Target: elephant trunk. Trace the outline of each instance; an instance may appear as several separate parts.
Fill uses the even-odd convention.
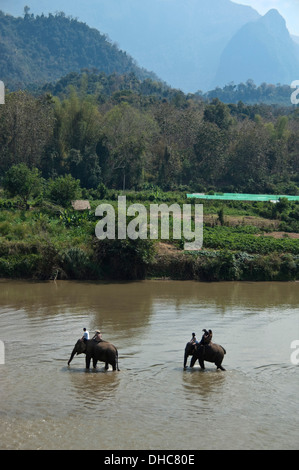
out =
[[[186,368],[188,356],[189,356],[189,352],[188,349],[189,349],[186,345],[184,356],[184,369]]]
[[[70,358],[68,362],[68,364],[69,366],[76,352],[76,349],[74,348],[71,354]]]
[[[184,358],[184,370],[186,367],[187,362],[187,358],[188,356],[186,352],[185,351]]]

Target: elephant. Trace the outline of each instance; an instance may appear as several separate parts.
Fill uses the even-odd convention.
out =
[[[201,369],[205,369],[204,361],[215,363],[218,369],[225,371],[224,367],[221,365],[224,357],[226,353],[225,349],[220,345],[210,342],[206,345],[202,344],[196,344],[189,342],[185,346],[184,363],[184,369],[186,369],[187,360],[188,356],[192,355],[190,363],[190,367],[193,367],[197,359],[200,365]]]
[[[79,354],[83,353],[86,354],[86,369],[90,369],[90,364],[91,358],[93,361],[93,368],[96,368],[97,362],[100,361],[105,363],[105,369],[108,370],[110,364],[113,368],[114,371],[117,370],[119,371],[118,364],[118,351],[116,347],[112,344],[106,341],[97,342],[93,339],[85,340],[79,339],[76,343],[74,347],[67,365],[71,365],[70,364],[75,354]]]

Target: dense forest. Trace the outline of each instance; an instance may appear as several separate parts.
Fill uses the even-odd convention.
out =
[[[204,99],[212,99],[217,98],[221,101],[227,104],[236,104],[241,101],[247,104],[257,104],[262,103],[270,105],[277,105],[281,107],[287,107],[291,106],[291,96],[294,91],[290,85],[284,84],[286,85],[278,84],[276,85],[264,83],[258,86],[254,82],[254,81],[250,79],[245,83],[240,83],[237,85],[233,83],[228,84],[222,88],[217,88],[202,95]]]
[[[264,83],[258,86],[250,79],[245,83],[241,83],[237,85],[231,83],[222,88],[217,88],[205,93],[199,91],[194,94],[188,94],[187,99],[198,100],[207,102],[217,98],[224,103],[229,104],[237,104],[241,102],[248,105],[265,104],[276,108],[280,108],[279,112],[282,112],[281,108],[286,108],[284,113],[289,113],[292,109],[291,97],[294,92],[290,85],[274,85]],[[87,69],[86,93],[93,94],[100,90],[102,95],[111,96],[114,91],[119,90],[130,90],[143,95],[152,95],[170,100],[174,98],[178,99],[179,95],[183,96],[182,91],[173,88],[161,81],[149,77],[141,80],[133,73],[127,74],[115,74],[108,76],[104,73],[97,72],[93,72]],[[36,94],[40,94],[46,91],[56,96],[65,96],[66,89],[69,85],[73,85],[77,90],[80,88],[82,80],[82,74],[77,72],[72,72],[54,82],[41,85],[33,84],[29,84],[26,88]]]
[[[80,181],[82,188],[97,189],[100,184],[109,188],[138,190],[150,187],[158,187],[165,191],[179,189],[202,192],[214,190],[229,192],[239,191],[257,193],[299,194],[299,113],[296,107],[283,108],[263,104],[247,105],[242,102],[227,105],[217,98],[208,101],[197,95],[187,95],[150,79],[140,80],[134,75],[106,75],[102,73],[85,72],[69,74],[54,85],[44,86],[42,91],[19,91],[7,93],[5,106],[0,106],[0,174],[2,178],[12,165],[23,163],[32,168],[36,167],[46,179],[69,174]]]

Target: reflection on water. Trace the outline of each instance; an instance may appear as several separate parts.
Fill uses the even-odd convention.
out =
[[[0,367],[0,448],[25,449],[252,449],[276,448],[295,449],[298,442],[298,368],[290,363],[290,343],[299,337],[299,294],[298,283],[205,283],[160,281],[128,283],[55,282],[39,283],[16,281],[0,281],[0,339],[5,342],[6,364]],[[100,327],[105,337],[118,347],[120,372],[106,371],[102,362],[96,371],[85,371],[85,355],[75,356],[69,368],[67,363],[74,344],[81,335],[84,326],[93,331]],[[206,363],[206,371],[201,371],[198,365],[191,369],[183,370],[184,347],[194,330],[200,338],[202,328],[212,328],[214,341],[224,346],[227,351],[223,364],[227,372],[217,371],[214,364]],[[204,423],[204,430],[197,439],[190,435],[190,423],[195,427]]]
[[[108,373],[102,369],[86,371],[85,368],[80,367],[80,368],[73,369],[68,371],[71,389],[76,395],[75,399],[84,409],[84,406],[90,407],[93,403],[97,406],[100,403],[110,399],[110,397],[115,396],[117,390],[116,390],[120,383],[120,375],[112,372]]]
[[[222,395],[227,375],[218,370],[214,369],[208,370],[203,371],[195,368],[190,371],[185,372],[183,378],[183,384],[186,395],[186,400],[193,398],[192,393],[197,398],[203,401],[208,401],[212,393],[214,398]]]

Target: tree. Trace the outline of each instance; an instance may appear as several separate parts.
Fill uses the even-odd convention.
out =
[[[67,175],[58,177],[49,181],[47,194],[50,200],[55,203],[66,207],[74,200],[80,198],[81,194],[80,181],[75,179],[69,174]]]
[[[54,131],[54,146],[63,160],[72,149],[79,150],[83,156],[87,148],[95,151],[96,146],[101,134],[102,122],[102,118],[94,101],[94,97],[84,95],[80,97],[74,88],[70,87],[70,92],[69,97],[62,101],[56,99],[54,108],[56,123]]]
[[[154,152],[155,156],[154,161],[154,169],[159,178],[156,181],[161,188],[168,189],[180,184],[188,184],[194,175],[194,167],[190,176],[190,171],[192,167],[194,155],[194,146],[196,140],[198,129],[202,120],[202,111],[196,107],[190,106],[179,109],[165,101],[155,105],[153,109],[154,116],[160,130],[160,134],[159,139],[155,146]]]
[[[109,152],[109,157],[106,163],[105,176],[109,183],[115,182],[117,186],[123,188],[130,187],[141,182],[145,165],[146,153],[154,135],[158,132],[154,120],[147,114],[136,109],[125,102],[115,106],[105,115],[104,131],[106,143],[105,144]]]
[[[40,167],[41,159],[45,148],[51,138],[53,127],[53,111],[51,98],[47,96],[37,99],[32,96],[28,93],[20,90],[19,92],[11,93],[6,97],[6,102],[5,106],[0,106],[0,171],[5,172],[12,165],[23,163],[30,167]]]
[[[222,180],[225,172],[229,141],[229,135],[227,131],[223,131],[214,123],[204,122],[198,130],[196,142],[194,148],[196,158],[195,163],[195,168],[196,176],[199,181],[203,180],[207,183],[213,185]]]
[[[18,196],[21,198],[22,204],[25,208],[28,208],[28,201],[31,197],[39,195],[42,189],[42,179],[39,170],[35,168],[31,170],[23,163],[13,166],[6,172],[3,184],[4,189],[8,194],[8,195],[13,197]]]
[[[28,17],[29,15],[30,7],[26,5],[24,8],[24,17]]]
[[[231,126],[232,122],[228,106],[221,102],[216,97],[211,104],[206,106],[204,113],[204,120],[207,122],[214,123],[221,129],[227,130]]]
[[[85,153],[82,155],[80,151],[81,150],[71,149],[65,163],[65,167],[70,174],[75,178],[79,179],[82,187],[89,189],[91,188],[95,189],[101,181],[101,169],[99,165],[99,158],[96,152],[86,149]]]
[[[228,177],[231,183],[240,189],[253,193],[265,191],[265,185],[269,177],[269,169],[270,161],[269,156],[271,152],[271,142],[269,134],[265,127],[259,123],[245,122],[239,131],[235,136],[234,148],[231,154],[227,172]]]

